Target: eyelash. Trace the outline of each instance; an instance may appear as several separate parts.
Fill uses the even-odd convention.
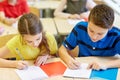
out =
[[[40,38],[38,39],[37,40],[37,41],[41,39]]]
[[[90,32],[94,33],[93,32],[93,31],[90,30]]]
[[[93,32],[93,31],[90,30],[90,32],[94,33]],[[101,35],[103,34],[99,34],[97,35]]]
[[[32,41],[27,41],[28,43],[32,43]]]
[[[32,43],[32,41],[27,41],[28,43]],[[39,39],[41,38],[37,39],[37,41],[41,40]]]

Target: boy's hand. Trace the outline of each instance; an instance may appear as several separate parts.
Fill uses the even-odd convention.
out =
[[[71,58],[65,62],[70,69],[78,69],[80,66],[80,62],[79,62],[72,58]]]
[[[98,63],[100,64],[97,63],[97,62],[93,62],[89,64],[87,68],[89,69],[100,70],[106,70],[108,68],[103,64]]]

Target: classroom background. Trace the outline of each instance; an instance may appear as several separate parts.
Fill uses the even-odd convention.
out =
[[[74,25],[74,22],[72,21],[67,21],[69,20],[55,18],[53,14],[55,9],[57,8],[60,2],[60,0],[27,0],[27,2],[29,6],[30,12],[31,12],[37,15],[41,20],[45,31],[47,31],[55,35],[55,36],[57,40],[59,45],[60,45],[66,35],[69,34],[72,29]],[[115,12],[115,19],[114,24],[116,27],[120,27],[120,23],[118,22],[120,18],[120,1],[118,0],[95,0],[93,1],[97,4],[106,4],[113,8]],[[3,26],[5,27],[4,32],[0,34],[0,36],[17,33],[17,23],[12,26],[13,27],[3,24],[1,21],[0,23],[1,27]],[[0,0],[1,1],[3,0]]]
[[[78,22],[77,20],[75,23],[75,21],[63,19],[54,17],[53,12],[54,14],[54,11],[58,6],[60,2],[60,0],[27,0],[29,6],[30,12],[31,12],[37,15],[40,19],[42,23],[44,30],[49,32],[53,34],[55,37],[57,41],[58,45],[58,47],[61,45],[66,36],[70,33],[76,22]],[[1,22],[0,23],[0,47],[1,47],[6,44],[7,41],[9,40],[18,33],[17,27],[17,23],[13,24],[15,25],[10,26],[5,24]],[[95,0],[93,1],[97,4],[106,4],[110,6],[115,12],[115,18],[114,25],[119,28],[120,28],[120,21],[119,23],[120,17],[120,1],[118,0]],[[18,76],[16,76],[15,72],[12,71],[12,69],[6,68],[7,69],[1,68],[0,69],[1,80],[10,80],[11,77],[11,80],[19,80]],[[79,59],[83,62],[86,62],[92,60],[90,59],[94,60],[98,60],[100,59],[106,61],[108,61],[106,59],[96,58],[92,58],[94,57],[90,58],[89,57],[87,58],[83,58]],[[65,79],[58,76],[53,79],[51,78],[48,80],[75,80],[73,79],[75,78],[70,79],[69,77],[69,79]],[[60,59],[53,59],[47,62],[51,62],[55,60],[55,61],[59,61]],[[7,55],[9,56],[5,56],[8,57],[12,57],[12,55]],[[8,74],[10,74],[6,76],[8,76],[8,78],[5,76],[3,75]],[[119,80],[120,78],[120,76],[118,76],[117,79]],[[34,63],[30,61],[30,65],[32,63]],[[76,80],[78,80],[78,79],[74,79]],[[120,75],[120,70],[119,73]],[[2,71],[3,73],[1,73]],[[3,0],[0,0],[1,1]],[[109,61],[109,58],[108,59]],[[4,72],[3,71],[4,69]]]

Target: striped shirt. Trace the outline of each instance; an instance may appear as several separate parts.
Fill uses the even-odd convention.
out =
[[[82,22],[78,23],[73,29],[72,32],[68,35],[66,39],[63,43],[63,44],[67,49],[71,50],[75,48],[77,45],[79,48],[79,56],[78,54],[79,58],[81,56],[114,56],[116,54],[120,54],[120,30],[118,28],[114,27],[110,30],[108,32],[106,36],[102,39],[96,42],[92,42],[87,32],[87,30],[88,22]]]

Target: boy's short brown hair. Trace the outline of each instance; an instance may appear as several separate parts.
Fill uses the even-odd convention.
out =
[[[114,20],[114,13],[113,9],[108,6],[104,4],[99,4],[101,5],[96,5],[91,11],[89,16],[88,21],[91,22],[96,25],[106,29],[110,29],[112,27]]]

